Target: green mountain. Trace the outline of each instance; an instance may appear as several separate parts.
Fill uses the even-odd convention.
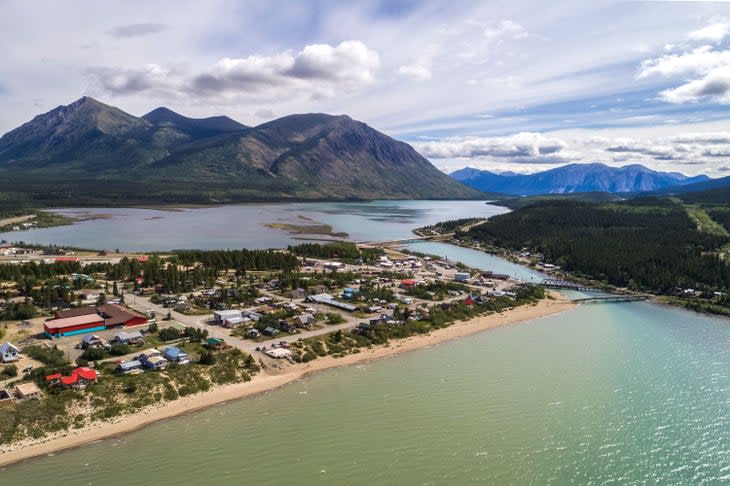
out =
[[[67,106],[61,106],[28,122],[0,138],[0,206],[10,201],[23,205],[104,205],[210,203],[253,201],[376,199],[451,199],[486,197],[481,193],[453,180],[438,170],[411,147],[348,117],[319,114],[292,115],[254,127],[247,127],[226,117],[195,119],[185,117],[165,108],[159,108],[139,118],[90,98],[85,97]]]

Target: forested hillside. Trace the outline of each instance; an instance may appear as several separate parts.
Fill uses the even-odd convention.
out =
[[[473,239],[497,246],[517,250],[526,247],[532,251],[542,253],[546,262],[557,264],[569,271],[579,272],[617,286],[627,286],[634,289],[664,293],[681,288],[724,290],[730,288],[730,267],[718,256],[722,247],[730,242],[730,238],[726,235],[699,230],[696,221],[691,218],[681,201],[651,198],[620,202],[595,204],[571,201],[548,201],[519,209],[514,212],[494,217],[457,238]]]

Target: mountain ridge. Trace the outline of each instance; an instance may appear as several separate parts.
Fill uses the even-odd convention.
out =
[[[700,182],[710,181],[709,176],[700,176],[690,177],[674,172],[669,173],[656,171],[639,164],[631,164],[621,167],[613,167],[600,163],[591,163],[577,164],[573,163],[533,174],[518,174],[510,173],[506,175],[472,168],[464,168],[451,173],[450,177],[479,190],[519,196],[528,196],[544,194],[556,194],[605,192],[619,194],[625,194],[645,192]]]
[[[485,197],[481,193],[452,179],[437,169],[411,147],[345,115],[309,114],[290,115],[251,128],[227,117],[189,118],[161,106],[139,118],[87,96],[65,106],[60,106],[25,123],[0,137],[0,201],[3,192],[22,194],[24,198],[54,204],[116,204],[120,200],[143,204],[184,202],[211,203],[278,200],[460,199]]]

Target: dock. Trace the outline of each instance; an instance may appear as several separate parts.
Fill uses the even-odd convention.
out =
[[[648,299],[650,297],[643,295],[616,295],[612,296],[590,297],[583,298],[571,299],[572,302],[577,303],[615,303],[630,302],[643,301]]]

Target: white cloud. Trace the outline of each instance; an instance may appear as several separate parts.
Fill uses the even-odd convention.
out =
[[[435,158],[466,158],[487,159],[508,161],[512,163],[542,163],[553,164],[571,161],[578,157],[576,153],[568,151],[566,142],[560,139],[546,136],[540,133],[526,132],[521,132],[514,135],[503,137],[451,137],[436,141],[414,143],[415,148],[426,157]]]
[[[423,65],[415,64],[410,65],[405,65],[398,68],[397,72],[399,75],[407,77],[417,81],[426,81],[432,78],[432,74],[431,69]]]
[[[696,48],[689,52],[667,55],[643,61],[640,66],[639,78],[645,78],[654,75],[658,75],[666,77],[670,77],[699,74],[706,74],[719,67],[730,65],[730,51],[720,51],[714,50],[709,46],[702,46]]]
[[[520,39],[527,38],[529,35],[528,31],[521,25],[511,20],[503,20],[495,27],[485,29],[484,34],[485,37],[490,40],[511,39]]]
[[[691,32],[688,36],[689,39],[697,41],[711,41],[717,43],[723,40],[730,32],[730,23],[723,21],[716,21],[702,28]]]
[[[715,69],[701,79],[694,80],[675,88],[664,90],[660,92],[660,98],[670,103],[678,104],[696,102],[707,99],[711,99],[717,102],[725,104],[730,103],[730,65]]]
[[[335,46],[324,44],[312,44],[295,54],[288,51],[269,56],[253,55],[243,58],[223,58],[206,71],[195,74],[191,74],[155,64],[136,69],[95,68],[90,71],[103,90],[120,95],[134,94],[147,91],[194,95],[200,97],[240,96],[247,97],[267,96],[290,97],[302,93],[318,96],[331,96],[341,91],[348,92],[373,82],[375,72],[379,66],[379,55],[360,41],[345,41]]]

